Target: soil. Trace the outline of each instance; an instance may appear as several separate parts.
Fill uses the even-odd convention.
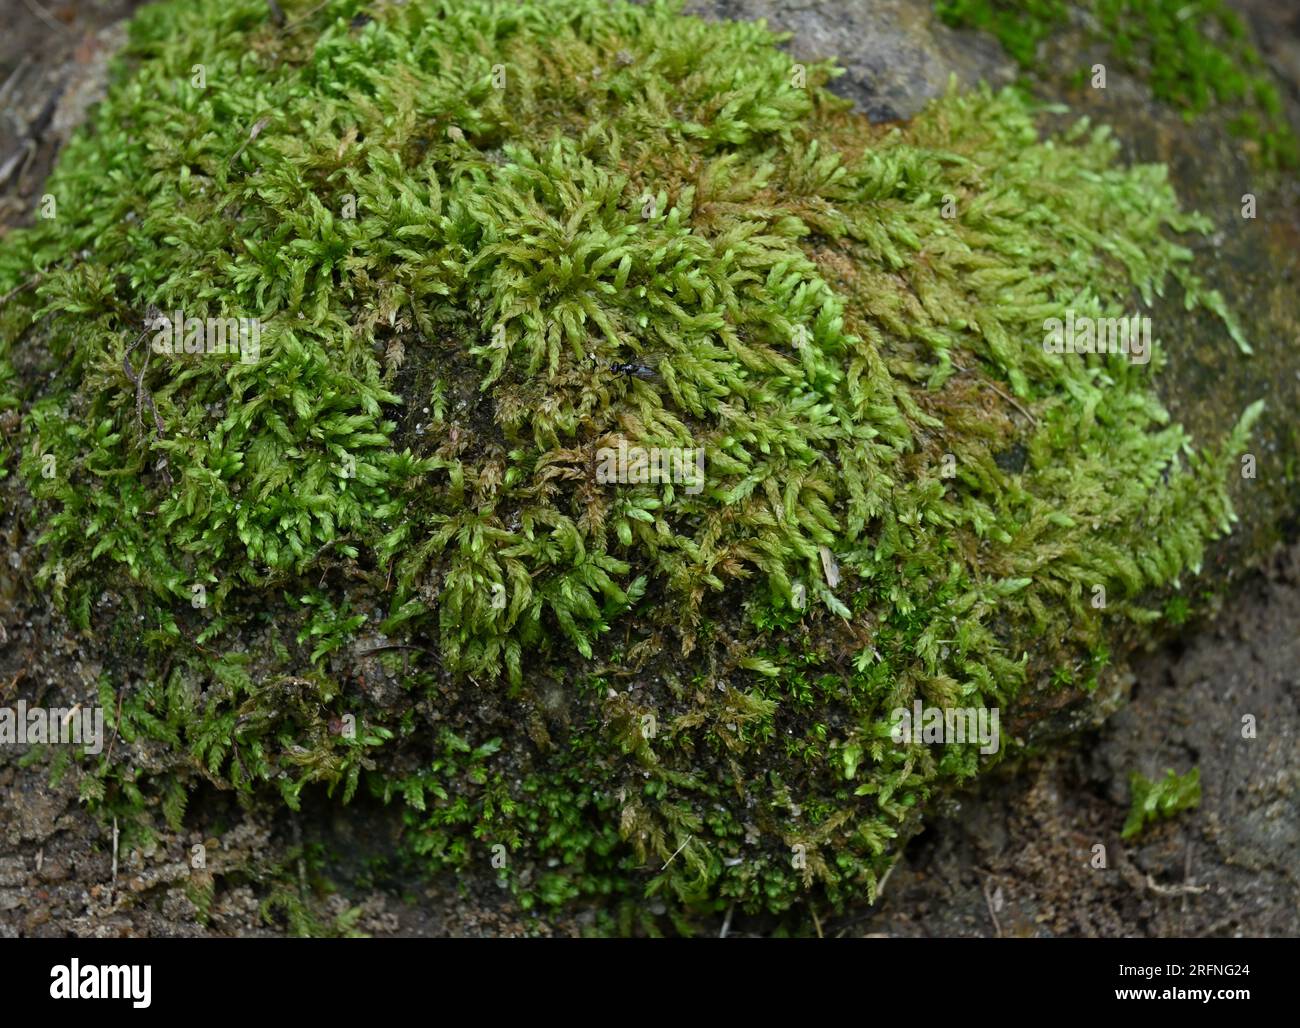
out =
[[[808,932],[856,936],[1208,936],[1300,934],[1300,885],[1294,857],[1300,850],[1300,548],[1293,519],[1264,562],[1241,568],[1216,620],[1187,625],[1181,641],[1131,660],[1127,704],[1100,728],[981,781],[972,792],[952,799],[903,853],[876,906],[837,916],[810,909]],[[0,936],[282,935],[295,925],[262,903],[286,879],[313,898],[318,928],[378,935],[576,935],[595,925],[592,909],[543,919],[522,911],[488,880],[426,882],[384,867],[401,830],[394,813],[361,799],[345,810],[314,796],[300,815],[211,792],[193,799],[185,833],[162,836],[149,852],[114,850],[112,826],[97,822],[79,802],[75,768],[52,784],[46,765],[24,766],[22,747],[0,748]],[[30,219],[51,160],[103,85],[107,58],[123,39],[121,20],[136,4],[122,0],[78,4],[0,0],[6,32],[0,44],[0,231]],[[840,87],[874,118],[904,117],[945,85],[949,69],[966,81],[1009,78],[1006,62],[989,40],[927,28],[922,45],[914,42],[926,0],[857,3],[850,30],[832,18],[841,5],[725,1],[710,6],[714,14],[769,17],[775,26],[804,31],[791,44],[825,57],[862,38]],[[0,698],[74,695],[96,681],[103,644],[72,631],[44,597],[28,591],[25,570],[35,565],[19,489],[0,489]],[[1136,841],[1121,841],[1131,771],[1153,776],[1200,767],[1204,798],[1198,809],[1150,827]],[[1300,84],[1300,29],[1279,25],[1263,37],[1275,69]],[[739,937],[769,930],[737,914],[706,929]],[[206,920],[195,903],[216,882]],[[194,846],[206,845],[206,868],[193,868]],[[1256,737],[1243,739],[1242,718],[1253,715]],[[320,863],[295,856],[320,844]]]

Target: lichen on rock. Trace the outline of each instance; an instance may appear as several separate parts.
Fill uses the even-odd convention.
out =
[[[1247,347],[1221,296],[1201,284],[1180,234],[1208,231],[1208,221],[1181,210],[1160,166],[1122,166],[1109,133],[1082,120],[1062,136],[1041,139],[1033,104],[1017,92],[951,92],[905,126],[872,126],[824,89],[834,67],[796,65],[762,25],[698,22],[671,5],[565,0],[289,4],[281,27],[258,1],[147,7],[136,19],[119,81],[46,186],[58,213],[0,247],[0,381],[24,425],[5,468],[17,467],[40,509],[45,585],[120,649],[99,690],[122,746],[96,760],[84,798],[141,834],[158,811],[177,824],[197,783],[298,799],[312,785],[405,803],[410,849],[429,868],[492,867],[529,903],[649,894],[672,898],[672,914],[731,905],[782,912],[815,888],[835,903],[871,896],[933,796],[976,775],[1017,745],[1012,711],[1027,682],[1095,689],[1115,626],[1153,620],[1152,591],[1173,585],[1233,519],[1224,481],[1258,407],[1198,447],[1163,411],[1151,383],[1180,340],[1155,336],[1146,355],[1051,352],[1048,325],[1139,316],[1168,288]],[[896,739],[895,710],[1005,710],[1000,746]],[[186,319],[255,319],[257,353],[165,352],[155,317],[176,310]],[[675,475],[597,474],[602,459],[631,450],[676,454]]]

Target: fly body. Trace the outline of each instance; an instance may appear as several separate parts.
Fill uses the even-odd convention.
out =
[[[656,356],[646,356],[636,361],[626,362],[603,362],[594,355],[589,355],[591,360],[598,366],[603,365],[607,370],[622,376],[639,378],[643,380],[651,380],[658,378],[657,367],[660,358]]]

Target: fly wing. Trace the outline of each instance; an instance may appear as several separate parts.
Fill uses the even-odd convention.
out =
[[[655,379],[659,377],[658,371],[660,363],[666,355],[661,352],[655,352],[636,357],[634,362],[638,368],[635,374],[639,377],[647,379]]]

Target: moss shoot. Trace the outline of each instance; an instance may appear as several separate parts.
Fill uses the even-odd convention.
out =
[[[1281,95],[1250,39],[1244,20],[1222,0],[1085,0],[1076,4],[1058,0],[935,0],[935,13],[950,25],[990,31],[1023,69],[1045,72],[1039,45],[1065,31],[1074,21],[1090,45],[1101,46],[1119,66],[1147,82],[1155,98],[1176,108],[1189,120],[1214,109],[1229,112],[1229,131],[1249,141],[1261,163],[1269,167],[1294,168],[1300,165],[1300,143],[1283,109]],[[1092,78],[1092,61],[1065,76],[1078,89]]]
[[[161,817],[178,826],[199,783],[298,805],[303,789],[323,787],[346,803],[360,787],[405,808],[409,854],[429,869],[493,868],[526,904],[657,896],[675,918],[730,907],[781,912],[811,896],[837,903],[871,896],[933,796],[971,778],[1017,746],[1010,713],[1027,684],[1095,688],[1117,627],[1160,617],[1151,604],[1233,520],[1225,483],[1257,408],[1197,447],[1157,402],[1152,380],[1182,340],[1156,337],[1148,364],[1122,354],[1050,353],[1043,343],[1048,319],[1132,317],[1167,289],[1241,339],[1220,296],[1203,288],[1179,235],[1209,230],[1208,220],[1181,210],[1160,166],[1123,167],[1107,130],[1081,122],[1062,137],[1040,139],[1035,110],[1016,92],[949,94],[905,127],[875,128],[824,89],[835,68],[795,65],[763,25],[699,22],[670,5],[574,0],[287,3],[279,26],[261,0],[202,0],[144,8],[109,96],[46,185],[58,213],[3,241],[0,261],[0,393],[20,416],[2,458],[31,494],[44,560],[39,582],[116,649],[99,689],[117,745],[85,761],[84,798],[141,839]],[[1001,746],[894,741],[892,710],[924,706],[1004,710]],[[157,311],[192,319],[257,319],[256,357],[155,347]],[[703,481],[601,480],[598,461],[620,446],[703,454]]]

